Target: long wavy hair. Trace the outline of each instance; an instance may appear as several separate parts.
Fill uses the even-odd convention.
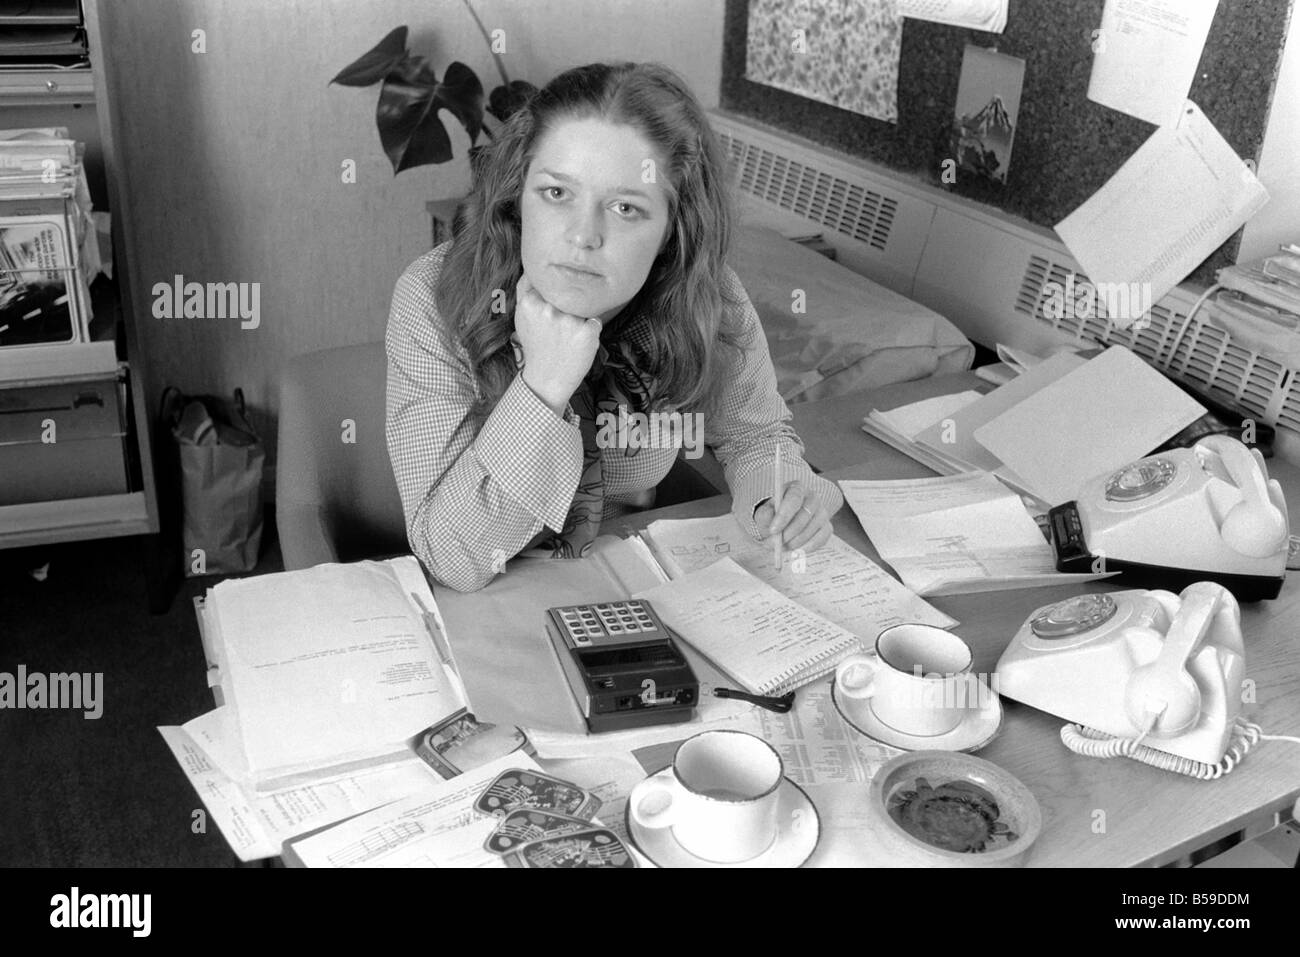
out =
[[[722,150],[697,99],[677,73],[659,64],[597,64],[567,70],[538,91],[475,158],[473,189],[457,214],[452,246],[445,258],[435,293],[438,308],[467,351],[481,390],[473,413],[482,418],[493,409],[517,372],[509,336],[514,332],[514,289],[521,276],[521,200],[524,180],[541,138],[560,121],[594,118],[634,128],[657,149],[669,167],[659,180],[669,197],[669,235],[639,292],[606,331],[616,336],[630,317],[645,316],[650,341],[643,373],[653,380],[649,398],[652,408],[706,408],[714,401],[721,376],[722,348],[740,346],[740,332],[725,321],[724,304],[735,301],[736,292],[724,287],[724,268],[732,237],[733,213]]]

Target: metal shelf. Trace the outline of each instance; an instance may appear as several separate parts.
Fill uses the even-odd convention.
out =
[[[158,491],[155,482],[152,445],[153,439],[140,345],[134,325],[138,313],[127,278],[121,216],[113,215],[113,231],[121,329],[125,360],[129,368],[130,407],[133,411],[132,438],[138,458],[142,488],[130,493],[0,506],[0,550],[108,537],[157,535],[160,525]],[[105,78],[115,65],[106,59],[101,30],[101,0],[84,0],[85,23],[93,68],[55,68],[36,70],[0,70],[0,105],[7,107],[25,99],[34,104],[95,102],[94,88],[113,89]],[[26,355],[33,363],[19,372],[10,369],[11,378],[3,387],[15,386],[20,375],[23,380],[73,377],[109,364],[114,344],[95,343],[62,345],[45,351],[37,347],[13,347],[34,350]],[[117,214],[124,208],[118,179],[113,104],[107,96],[95,105],[108,182],[108,208]],[[160,612],[171,599],[156,603],[155,583],[150,581],[151,603]],[[72,352],[85,351],[86,364],[78,368],[81,358]]]
[[[150,519],[145,491],[124,494],[0,506],[0,549],[6,549],[119,536],[152,534],[158,529]]]

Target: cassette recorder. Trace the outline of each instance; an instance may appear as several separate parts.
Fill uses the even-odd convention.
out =
[[[675,638],[647,601],[630,600],[551,608],[546,614],[546,628],[567,680],[587,724],[592,733],[689,721],[699,697],[699,683]]]

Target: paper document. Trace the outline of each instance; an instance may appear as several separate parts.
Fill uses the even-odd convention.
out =
[[[867,783],[883,764],[900,752],[875,742],[853,730],[839,713],[832,700],[831,685],[828,680],[809,685],[797,692],[795,708],[784,715],[760,709],[754,713],[760,727],[753,732],[773,746],[782,757],[785,776],[799,785],[806,786],[848,782]]]
[[[861,651],[864,646],[856,635],[799,605],[745,571],[730,558],[724,558],[704,568],[633,596],[651,601],[662,620],[686,642],[704,654],[720,670],[749,692],[765,695],[782,694],[822,676],[851,654]]]
[[[973,432],[974,438],[1009,468],[1052,507],[1074,499],[1081,485],[1090,479],[1119,468],[1145,456],[1204,414],[1206,409],[1124,346],[1114,346],[1030,395]]]
[[[1141,317],[1123,308],[1112,308],[1114,303],[1157,303],[1266,203],[1269,194],[1196,105],[1186,100],[1177,123],[1162,126],[1133,154],[1104,186],[1056,226],[1057,232],[1106,303],[1109,319],[1125,328]]]
[[[485,849],[484,842],[495,829],[498,819],[475,811],[472,804],[500,773],[511,768],[542,770],[529,756],[518,752],[451,779],[433,784],[426,790],[341,823],[321,833],[294,843],[294,854],[306,867],[505,867],[503,860]]]
[[[901,406],[891,410],[872,410],[871,417],[886,424],[895,431],[910,439],[915,439],[922,431],[947,419],[956,412],[981,398],[981,393],[971,390],[953,394],[938,396]]]
[[[1159,126],[1173,124],[1189,92],[1219,0],[1106,0],[1100,28],[1093,38],[1094,61],[1087,94],[1088,99]]]
[[[632,850],[632,843],[627,832],[625,811],[627,800],[633,788],[649,775],[631,753],[621,753],[600,757],[586,757],[543,762],[546,773],[594,793],[602,801],[597,817],[605,827],[612,831]]]
[[[412,754],[401,762],[269,794],[260,794],[233,781],[209,756],[204,748],[180,726],[158,728],[222,835],[242,862],[280,855],[282,842],[333,822],[418,792],[440,779],[421,761]]]
[[[1061,574],[1055,570],[1053,551],[1019,497],[986,472],[973,472],[951,477],[881,481],[840,481],[845,497],[877,550],[908,586],[922,595],[961,594],[1087,581],[1104,576]]]
[[[1006,27],[1008,12],[1008,0],[898,0],[898,16],[931,21],[988,32],[1001,33]]]
[[[1036,490],[1024,487],[1024,481],[976,439],[976,430],[999,416],[1019,403],[1085,363],[1086,359],[1071,353],[1059,353],[1027,368],[1012,380],[973,402],[951,413],[948,422],[937,422],[915,436],[918,443],[965,463],[968,470],[982,470],[992,472],[1019,489],[1035,497],[1041,497]]]
[[[770,550],[746,535],[730,515],[713,518],[652,522],[644,533],[664,569],[675,579],[727,557],[760,580],[820,616],[856,634],[868,648],[882,630],[905,621],[949,627],[958,623],[913,593],[873,561],[834,535],[827,545],[785,563],[779,572],[774,566]]]
[[[449,666],[440,656],[419,608],[410,599],[414,592],[429,609],[435,603],[416,560],[410,556],[390,561],[317,566],[306,570],[224,581],[212,589],[207,605],[209,624],[216,627],[215,645],[225,652],[220,664],[225,703],[233,709],[250,773],[260,782],[290,773],[369,760],[402,752],[409,738],[465,705]]]

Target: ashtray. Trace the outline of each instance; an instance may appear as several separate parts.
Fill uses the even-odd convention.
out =
[[[870,833],[885,857],[881,864],[923,867],[1021,867],[1042,827],[1041,811],[1032,793],[1015,776],[986,760],[968,754],[943,751],[907,752],[889,761],[876,774],[870,783],[868,817]]]

